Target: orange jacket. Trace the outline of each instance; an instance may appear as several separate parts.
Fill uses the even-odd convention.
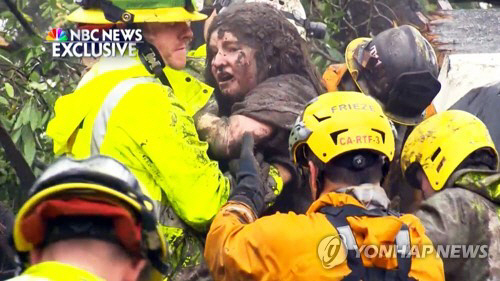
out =
[[[322,76],[322,82],[325,87],[326,87],[327,91],[327,92],[331,92],[338,91],[339,89],[339,83],[340,85],[342,79],[346,72],[349,74],[346,64],[331,64],[325,71]]]
[[[325,268],[320,258],[325,252],[319,247],[323,239],[338,234],[325,215],[317,211],[324,206],[340,206],[350,204],[362,207],[361,203],[353,197],[347,194],[327,193],[313,203],[305,215],[298,215],[291,212],[287,214],[280,213],[255,220],[252,211],[240,203],[231,202],[225,205],[218,214],[212,224],[206,241],[205,254],[206,261],[216,281],[233,280],[341,280],[351,271],[342,257],[343,249],[339,253],[340,260],[330,269]],[[356,239],[357,245],[372,244],[383,241],[393,241],[403,222],[408,225],[412,245],[429,245],[432,249],[432,243],[424,233],[424,227],[414,215],[404,215],[399,218],[395,216],[363,219],[367,217],[351,217],[347,219]],[[434,253],[421,258],[413,258],[408,276],[418,280],[444,280],[443,264],[440,258]],[[397,257],[369,259],[361,255],[364,267],[381,267],[391,269],[397,268]]]

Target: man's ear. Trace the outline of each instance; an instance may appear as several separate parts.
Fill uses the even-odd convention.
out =
[[[318,187],[317,183],[318,183],[317,179],[318,179],[319,170],[314,164],[311,160],[308,161],[309,173],[309,185],[311,190],[311,194],[313,198],[313,200],[316,200],[317,198],[317,191],[319,187]]]

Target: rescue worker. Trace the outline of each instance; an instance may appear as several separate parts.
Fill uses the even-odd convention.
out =
[[[299,177],[288,156],[286,145],[288,137],[294,121],[307,102],[322,92],[320,82],[314,67],[309,59],[306,45],[295,28],[279,11],[268,5],[260,3],[245,3],[228,6],[214,19],[208,31],[209,40],[206,71],[207,83],[215,87],[215,98],[217,102],[215,110],[202,110],[195,118],[200,137],[208,142],[213,158],[220,160],[228,160],[237,158],[243,134],[251,131],[266,162],[276,164],[287,185],[276,201],[274,208],[281,211],[293,210],[304,213],[311,201],[305,190],[299,190]]]
[[[476,117],[469,113],[458,110],[451,110],[436,114],[419,124],[408,137],[401,154],[401,166],[407,180],[422,191],[425,198],[415,215],[419,217],[425,227],[426,233],[436,246],[456,245],[461,246],[485,245],[487,249],[477,250],[478,256],[470,256],[461,248],[459,259],[454,254],[443,257],[446,280],[497,280],[500,276],[500,221],[498,215],[500,200],[500,175],[497,170],[498,166],[498,154],[486,126]]]
[[[373,97],[380,103],[386,115],[396,123],[406,125],[415,125],[424,119],[423,113],[440,90],[440,83],[437,79],[438,73],[437,57],[431,45],[420,33],[416,28],[406,25],[385,30],[372,38],[358,38],[349,43],[345,51],[346,64],[330,65],[323,75],[323,81],[328,91],[345,90],[357,90]]]
[[[80,161],[67,158],[61,158],[45,170],[29,191],[29,197],[19,211],[14,222],[13,235],[14,246],[20,260],[27,267],[21,275],[9,280],[56,280],[119,281],[158,280],[169,268],[163,261],[167,253],[166,243],[158,227],[152,201],[143,194],[135,177],[125,166],[111,158],[103,156],[95,156]]]
[[[384,185],[391,198],[400,196],[402,211],[411,211],[420,199],[404,181],[399,168],[399,155],[405,138],[410,131],[408,127],[414,126],[424,119],[424,111],[426,111],[425,116],[429,116],[435,112],[431,103],[439,91],[441,86],[438,80],[438,67],[436,55],[431,45],[420,33],[416,28],[406,25],[385,30],[372,38],[358,38],[348,44],[345,54],[346,64],[330,65],[323,75],[323,81],[328,91],[343,90],[353,90],[360,91],[375,98],[381,105],[386,115],[394,122],[398,133],[396,139],[396,155]]]
[[[498,125],[498,121],[500,118],[500,81],[472,89],[451,106],[450,109],[464,110],[478,117],[487,127],[494,143],[496,148],[500,148],[500,128]]]
[[[290,136],[290,150],[295,163],[307,166],[310,172],[309,185],[315,200],[305,215],[298,215],[292,212],[285,214],[280,213],[258,219],[264,209],[262,185],[258,175],[259,170],[253,154],[253,141],[250,134],[245,135],[240,160],[237,186],[231,194],[228,202],[214,219],[207,237],[205,258],[216,280],[444,280],[442,262],[437,254],[421,255],[400,251],[391,255],[372,255],[363,250],[369,245],[374,246],[397,244],[398,249],[423,248],[434,250],[419,220],[411,214],[401,215],[387,210],[389,200],[380,185],[384,172],[384,168],[394,156],[394,138],[389,121],[375,100],[363,94],[354,92],[336,92],[323,94],[309,104],[298,119]]]
[[[180,1],[167,0],[156,2],[130,1],[107,1],[100,4],[98,0],[95,7],[83,0],[81,8],[69,15],[69,20],[83,24],[109,24],[118,19],[117,25],[140,28],[144,36],[136,57],[113,57],[100,59],[83,78],[74,93],[59,98],[55,106],[55,117],[48,125],[47,134],[53,139],[55,155],[70,154],[79,159],[98,154],[108,155],[120,161],[132,171],[138,179],[145,194],[155,202],[162,231],[168,242],[172,270],[169,280],[186,280],[202,274],[197,270],[202,268],[203,234],[220,207],[227,201],[232,181],[219,170],[217,162],[211,161],[206,153],[208,145],[199,140],[192,117],[207,101],[211,94],[211,88],[180,70],[186,65],[186,46],[193,36],[187,22],[203,19],[207,16],[197,13],[192,0]]]

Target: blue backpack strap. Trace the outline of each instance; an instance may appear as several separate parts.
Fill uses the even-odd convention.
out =
[[[371,269],[364,268],[358,246],[356,243],[355,237],[347,221],[347,217],[352,216],[365,216],[372,217],[395,216],[399,217],[400,213],[379,209],[374,209],[370,210],[354,205],[345,205],[341,207],[329,206],[324,207],[319,210],[321,213],[325,214],[330,223],[335,227],[342,238],[347,250],[347,263],[352,272],[342,280],[349,281],[368,280]],[[394,242],[397,250],[396,254],[398,263],[398,268],[396,272],[393,271],[392,274],[384,274],[383,280],[397,280],[409,280],[408,274],[411,268],[410,241],[409,230],[407,225],[403,224],[396,237]]]

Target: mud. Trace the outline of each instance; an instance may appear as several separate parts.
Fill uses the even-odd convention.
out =
[[[447,12],[448,18],[436,20],[431,22],[430,27],[431,33],[435,35],[434,45],[438,46],[438,50],[443,51],[448,51],[452,53],[500,53],[500,9],[469,9],[467,10],[455,10]]]

